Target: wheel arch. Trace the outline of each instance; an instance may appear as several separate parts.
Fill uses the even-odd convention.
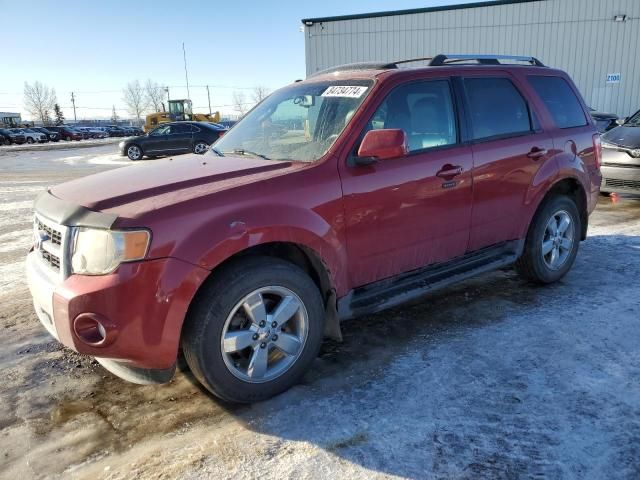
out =
[[[586,190],[581,182],[577,178],[571,177],[565,177],[557,180],[550,186],[537,204],[533,214],[530,219],[529,224],[529,228],[538,212],[542,209],[546,201],[550,198],[557,195],[562,195],[570,197],[575,203],[579,213],[581,222],[580,240],[585,240],[587,235],[588,223],[588,207]]]
[[[192,307],[211,282],[212,282],[227,269],[240,262],[245,258],[258,257],[271,257],[286,261],[295,265],[308,274],[319,289],[327,314],[325,328],[325,335],[340,340],[341,336],[337,309],[335,287],[332,280],[329,267],[318,253],[308,246],[294,242],[280,241],[272,241],[247,247],[231,255],[214,267],[197,289],[186,312],[185,323],[189,317]]]

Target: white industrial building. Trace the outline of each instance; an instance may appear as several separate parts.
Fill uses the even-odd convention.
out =
[[[303,19],[307,75],[343,63],[374,61],[390,62],[403,59],[432,56],[441,53],[501,54],[535,56],[547,65],[565,70],[571,75],[589,105],[599,111],[616,113],[621,116],[627,116],[640,109],[640,0],[501,0],[448,6],[331,17]]]

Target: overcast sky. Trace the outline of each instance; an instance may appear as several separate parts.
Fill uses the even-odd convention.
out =
[[[213,110],[230,111],[232,92],[241,89],[250,100],[252,86],[261,85],[274,89],[305,76],[304,35],[300,31],[302,18],[432,6],[467,2],[460,0],[398,0],[394,1],[336,0],[307,1],[295,0],[271,1],[198,1],[188,0],[156,1],[35,1],[25,2],[0,0],[0,28],[3,40],[0,81],[0,111],[19,111],[28,119],[32,118],[23,109],[23,82],[40,81],[54,88],[67,119],[73,119],[70,94],[75,91],[78,119],[110,116],[112,105],[116,106],[119,115],[128,116],[122,98],[122,89],[130,80],[151,78],[162,85],[170,85],[171,98],[187,98],[182,52],[182,41],[186,44],[190,91],[196,112],[208,110],[205,85],[210,85]]]

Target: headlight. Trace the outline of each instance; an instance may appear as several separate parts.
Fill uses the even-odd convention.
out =
[[[72,254],[72,269],[73,273],[88,275],[103,275],[113,272],[121,263],[140,260],[146,256],[150,241],[150,232],[146,230],[135,230],[121,231],[101,230],[85,228],[79,228],[76,234]]]

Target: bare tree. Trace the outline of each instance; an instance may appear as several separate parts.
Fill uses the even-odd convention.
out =
[[[33,85],[29,85],[26,81],[24,85],[24,105],[26,110],[36,119],[46,125],[50,120],[50,113],[54,108],[54,106],[57,102],[55,90],[46,86],[38,81],[36,81]]]
[[[242,118],[247,111],[246,95],[242,92],[238,91],[234,91],[232,98],[233,108]]]
[[[268,88],[260,85],[254,87],[252,96],[255,103],[259,103],[260,102],[269,95],[270,91]]]
[[[148,79],[145,84],[145,91],[148,103],[151,109],[152,108],[154,112],[161,112],[163,109],[163,104],[165,89],[155,82],[150,79]]]
[[[139,121],[144,112],[148,109],[149,103],[144,89],[138,80],[131,82],[129,82],[123,90],[123,100],[127,107],[130,114],[134,116]]]

